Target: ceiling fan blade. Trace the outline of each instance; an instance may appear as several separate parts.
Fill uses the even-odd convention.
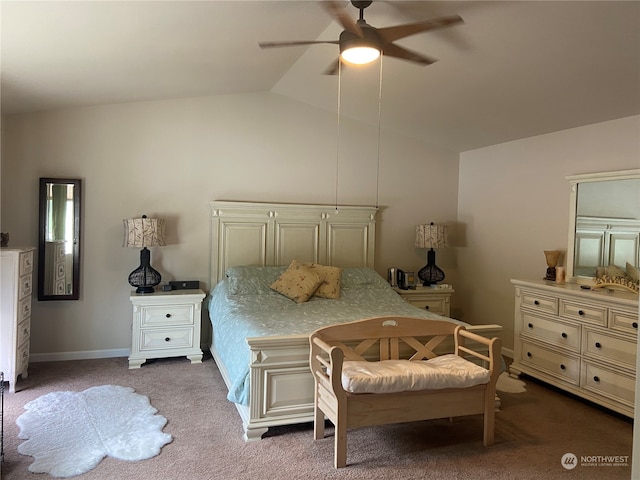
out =
[[[328,12],[337,22],[341,24],[344,29],[359,36],[359,37],[363,37],[364,35],[359,25],[346,13],[344,8],[340,6],[338,2],[332,1],[326,1],[321,2],[322,4]]]
[[[340,41],[337,40],[333,41],[296,41],[274,42],[260,42],[259,44],[260,48],[268,48],[278,47],[297,46],[303,45],[322,44],[334,44],[338,45]]]
[[[383,55],[388,56],[399,58],[423,65],[429,65],[437,61],[437,60],[412,51],[394,44],[390,43],[383,46]]]
[[[340,59],[338,58],[322,73],[325,75],[336,75],[338,72]]]
[[[383,40],[387,42],[391,42],[415,34],[431,30],[443,28],[465,22],[459,15],[454,15],[414,23],[382,28],[378,28],[377,31]]]

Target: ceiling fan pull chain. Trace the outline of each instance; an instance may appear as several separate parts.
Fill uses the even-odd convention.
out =
[[[340,126],[341,104],[341,82],[342,62],[340,58],[338,61],[338,80],[337,103],[337,131],[336,154],[336,161],[335,184],[335,203],[336,213],[338,213],[338,200],[339,166],[339,156],[340,134]]]
[[[376,198],[375,203],[376,209],[379,205],[379,188],[380,166],[380,155],[381,121],[381,109],[382,95],[383,73],[383,54],[381,51],[380,58],[379,85],[378,110],[378,128],[377,151],[377,162],[376,185]]]

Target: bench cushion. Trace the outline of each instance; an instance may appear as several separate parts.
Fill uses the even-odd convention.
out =
[[[490,379],[490,374],[488,370],[457,355],[451,354],[446,354],[424,361],[394,360],[387,360],[371,362],[367,361],[344,361],[341,380],[344,390],[353,393],[390,393],[406,391],[432,390],[450,388],[463,388],[488,383]]]

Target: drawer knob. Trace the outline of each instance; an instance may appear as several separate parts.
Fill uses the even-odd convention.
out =
[[[578,315],[583,316],[585,315],[584,311],[580,310],[578,311]]]
[[[166,337],[165,340],[165,342],[169,342],[171,340],[170,337]]]
[[[537,300],[536,299],[533,303],[535,304],[533,305],[539,306],[540,304],[541,303]]]
[[[171,318],[171,314],[169,313],[168,312],[165,316],[167,317],[165,318]]]
[[[531,352],[527,352],[527,356],[530,357],[532,356]]]
[[[528,327],[531,328],[533,328],[533,324],[532,323],[528,323]]]
[[[632,325],[633,328],[637,329],[638,327],[638,322],[633,322]]]
[[[565,365],[561,364],[560,365],[561,370],[565,370],[566,369]]]
[[[600,348],[602,347],[601,343],[599,342],[595,342],[595,347],[599,349]]]
[[[595,382],[600,382],[600,380],[598,376],[594,376],[593,379]]]
[[[429,310],[429,305],[426,305],[425,308],[427,310]]]
[[[565,338],[565,339],[569,336],[564,332],[561,333],[562,338],[564,338]]]

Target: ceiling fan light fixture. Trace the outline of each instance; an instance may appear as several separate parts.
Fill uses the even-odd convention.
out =
[[[380,51],[376,48],[369,46],[356,46],[345,49],[341,53],[342,59],[350,63],[355,64],[367,64],[372,62],[376,60],[380,55]]]

